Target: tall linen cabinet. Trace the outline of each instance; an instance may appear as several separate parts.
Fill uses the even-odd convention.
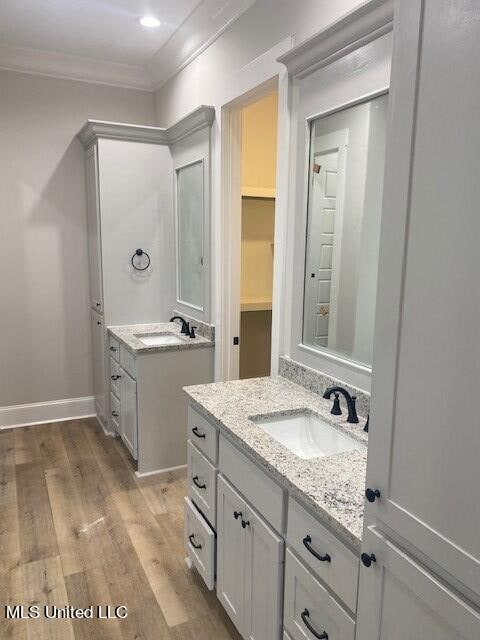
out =
[[[214,118],[214,108],[202,106],[169,128],[153,127],[89,120],[77,135],[85,148],[85,161],[88,239],[93,375],[96,414],[104,429],[112,433],[111,421],[106,417],[111,415],[107,378],[110,367],[106,339],[106,328],[110,326],[168,321],[175,306],[175,266],[174,177],[173,146],[200,130],[210,128]],[[137,250],[142,250],[142,255],[136,255]]]
[[[478,242],[480,237],[478,151],[480,147],[478,61],[480,54],[480,10],[477,0],[397,0],[394,15],[394,45],[391,82],[391,120],[387,146],[372,387],[372,409],[366,486],[379,492],[372,504],[367,502],[360,581],[356,640],[478,640],[480,636],[480,435],[479,414],[480,348],[478,338],[480,303]]]

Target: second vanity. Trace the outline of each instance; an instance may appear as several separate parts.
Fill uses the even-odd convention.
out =
[[[112,432],[119,435],[138,466],[137,474],[142,475],[168,470],[185,465],[185,433],[182,423],[187,402],[181,388],[187,379],[190,384],[212,381],[213,375],[213,336],[208,337],[198,334],[193,338],[180,334],[181,327],[175,322],[140,325],[126,325],[108,328],[107,356],[110,385],[109,403],[110,407],[110,427]]]
[[[218,598],[244,638],[299,640],[310,638],[349,640],[354,638],[364,500],[368,435],[362,430],[366,419],[361,416],[359,424],[346,424],[346,410],[341,417],[329,414],[333,403],[281,376],[188,387],[188,495],[185,499],[185,542],[189,557],[210,589],[216,588]],[[319,444],[330,448],[330,452],[320,457],[306,427],[303,434],[300,427],[313,418],[325,426],[326,437]],[[300,430],[296,440],[287,442],[281,433],[293,429]]]

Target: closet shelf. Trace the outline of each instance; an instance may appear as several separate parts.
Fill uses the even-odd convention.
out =
[[[241,297],[241,312],[248,311],[268,311],[272,310],[272,302],[271,298],[251,297]]]

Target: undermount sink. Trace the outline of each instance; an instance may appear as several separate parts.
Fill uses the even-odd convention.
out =
[[[145,346],[159,346],[176,345],[183,344],[184,340],[176,334],[172,333],[166,333],[165,332],[161,333],[144,335],[136,335],[135,337],[139,339]]]
[[[258,416],[251,419],[254,423],[297,456],[303,459],[309,459],[357,450],[361,450],[365,447],[360,443],[339,431],[313,413],[304,412],[285,416]]]

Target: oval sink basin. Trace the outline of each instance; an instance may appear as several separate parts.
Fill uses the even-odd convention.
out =
[[[314,414],[310,413],[302,413],[285,416],[259,416],[252,419],[261,429],[267,433],[297,456],[303,459],[309,459],[317,457],[322,457],[355,450],[361,450],[365,448],[362,444],[344,434]]]
[[[176,345],[183,344],[184,340],[178,336],[172,333],[157,333],[159,334],[139,335],[134,336],[139,339],[145,346],[157,346]]]

